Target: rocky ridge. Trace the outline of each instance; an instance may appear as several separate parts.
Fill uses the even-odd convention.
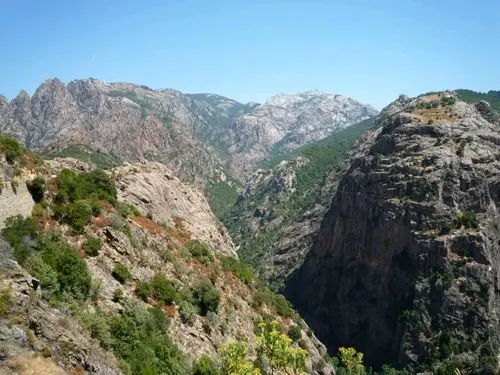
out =
[[[308,322],[332,351],[341,346],[352,346],[364,353],[367,363],[377,366],[386,363],[408,367],[412,372],[451,373],[457,368],[464,374],[494,374],[498,365],[497,355],[499,350],[498,287],[500,249],[497,210],[500,195],[498,189],[500,177],[498,124],[491,122],[491,110],[485,101],[474,105],[457,100],[453,93],[440,93],[412,99],[403,96],[383,110],[376,122],[376,128],[365,135],[351,156],[348,167],[341,177],[328,212],[306,260],[287,285],[286,293]]]
[[[95,79],[75,80],[66,85],[57,79],[50,79],[42,83],[31,98],[24,90],[9,103],[4,97],[0,98],[0,131],[12,134],[32,149],[49,155],[77,156],[86,160],[104,160],[108,163],[123,161],[154,160],[164,163],[178,176],[188,181],[203,185],[208,177],[213,176],[228,162],[233,168],[233,172],[240,178],[273,150],[289,149],[326,136],[376,112],[373,108],[361,104],[353,99],[338,95],[310,92],[297,95],[278,95],[262,106],[255,103],[242,104],[216,94],[184,94],[172,89],[153,90],[147,87],[126,83],[108,83]],[[246,170],[242,163],[247,163],[251,168]]]

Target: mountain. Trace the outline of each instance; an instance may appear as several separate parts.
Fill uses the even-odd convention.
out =
[[[458,98],[464,101],[471,103],[482,101],[488,102],[493,110],[500,111],[500,91],[491,90],[485,93],[473,91],[473,90],[460,89],[455,91]]]
[[[300,266],[319,229],[319,225],[330,204],[332,192],[335,187],[340,167],[348,152],[359,136],[373,124],[374,117],[339,131],[324,139],[272,158],[261,164],[261,168],[251,175],[233,207],[222,219],[239,248],[239,256],[260,272],[260,276],[266,279],[274,288],[279,288],[294,269]]]
[[[498,305],[500,301],[498,287],[499,263],[499,239],[497,207],[500,203],[499,122],[491,122],[492,108],[485,102],[470,104],[460,100],[452,93],[438,93],[412,99],[403,96],[383,110],[375,122],[375,127],[362,136],[338,182],[330,207],[323,220],[318,234],[302,266],[295,272],[286,286],[285,293],[331,351],[341,346],[352,346],[364,353],[367,364],[375,366],[388,363],[407,368],[412,373],[452,374],[457,368],[464,374],[495,374],[498,367],[497,354],[500,348]]]
[[[326,350],[285,298],[268,290],[254,276],[251,270],[237,260],[231,241],[210,210],[206,201],[200,193],[180,182],[163,164],[148,162],[121,165],[104,172],[75,159],[59,158],[43,162],[3,135],[0,139],[0,172],[6,188],[0,192],[0,219],[4,225],[0,237],[0,373],[8,375],[21,374],[101,374],[105,375],[146,374],[196,375],[202,373],[216,373],[224,357],[216,352],[222,345],[233,341],[248,342],[250,359],[256,358],[255,347],[262,324],[269,326],[275,319],[279,328],[292,341],[281,340],[291,349],[285,353],[303,353],[296,348],[309,352],[304,364],[309,374],[333,375],[333,368],[325,360]],[[25,206],[7,204],[19,194],[33,209],[29,214]]]
[[[297,94],[279,94],[270,98],[266,103],[257,107],[251,112],[236,117],[222,139],[223,146],[231,156],[231,164],[234,170],[241,174],[248,171],[248,167],[269,157],[288,150],[297,148],[312,141],[324,138],[346,127],[375,115],[377,111],[370,106],[364,105],[353,99],[337,94],[330,94],[315,90]]]
[[[148,87],[127,83],[108,83],[95,79],[75,80],[66,85],[57,79],[51,79],[42,83],[31,98],[24,90],[9,103],[4,97],[0,97],[0,131],[13,134],[30,148],[46,155],[66,157],[74,157],[106,167],[125,161],[132,162],[145,159],[163,162],[178,176],[203,187],[210,177],[217,183],[221,174],[244,178],[253,171],[256,163],[274,153],[301,145],[326,136],[375,112],[371,107],[363,105],[353,99],[314,91],[296,95],[279,95],[272,98],[264,105],[253,103],[243,104],[216,94],[186,94],[170,89],[153,90]]]

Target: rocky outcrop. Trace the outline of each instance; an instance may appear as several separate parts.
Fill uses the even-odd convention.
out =
[[[185,223],[186,229],[199,239],[208,244],[214,249],[228,256],[237,257],[233,243],[226,229],[214,216],[207,201],[201,192],[184,184],[172,174],[170,170],[160,163],[144,163],[140,164],[126,164],[110,171],[116,182],[119,198],[128,203],[135,205],[143,215],[147,215],[159,222],[165,222],[171,226],[175,225],[175,220],[180,219]]]
[[[5,160],[4,155],[0,155],[0,229],[4,227],[5,221],[8,217],[16,215],[29,216],[35,203],[26,186],[26,181],[30,179],[31,174],[26,171],[23,173],[14,166],[8,164]]]
[[[351,155],[350,164],[340,180],[330,208],[322,223],[319,233],[303,265],[288,284],[286,292],[309,324],[313,327],[332,352],[341,346],[352,346],[364,353],[367,363],[377,366],[386,363],[435,372],[439,366],[450,365],[450,372],[458,368],[464,373],[493,374],[498,365],[499,337],[498,309],[500,300],[498,285],[500,255],[498,221],[496,206],[500,204],[499,185],[500,175],[498,126],[486,120],[479,107],[455,100],[452,94],[438,94],[412,99],[403,96],[383,111],[377,121],[377,128],[364,136],[355,152]]]
[[[66,369],[78,369],[90,374],[115,375],[123,374],[119,369],[118,362],[112,355],[100,349],[96,342],[90,339],[73,319],[62,311],[52,308],[41,299],[41,289],[38,281],[32,277],[14,261],[9,260],[4,256],[9,247],[0,238],[0,269],[2,273],[2,279],[0,283],[0,291],[3,296],[8,295],[8,303],[6,297],[2,298],[3,307],[8,309],[9,316],[0,316],[0,370],[1,374],[67,374]]]

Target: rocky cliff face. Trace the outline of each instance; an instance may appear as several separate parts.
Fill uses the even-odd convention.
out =
[[[271,285],[278,290],[292,271],[299,267],[310,248],[319,229],[321,221],[330,206],[333,193],[338,179],[339,169],[348,151],[360,135],[372,125],[373,120],[366,120],[317,142],[295,151],[287,159],[280,161],[272,168],[257,170],[248,180],[236,203],[224,221],[238,246],[240,257],[254,266]]]
[[[214,94],[183,94],[172,89],[153,90],[147,87],[126,83],[106,83],[95,79],[75,80],[66,85],[56,78],[43,82],[31,99],[24,90],[9,103],[4,97],[0,98],[0,131],[13,134],[30,148],[46,154],[58,154],[65,156],[79,156],[88,159],[102,159],[118,161],[135,161],[147,159],[163,162],[179,177],[203,185],[209,176],[215,176],[220,166],[229,162],[239,177],[243,177],[245,168],[242,164],[247,163],[251,171],[255,163],[265,158],[271,151],[292,148],[326,136],[337,130],[364,118],[375,112],[371,107],[363,105],[352,99],[340,96],[313,92],[296,95],[280,95],[273,98],[265,105],[260,106],[255,103],[242,104],[230,99]]]
[[[486,103],[471,105],[458,101],[450,94],[438,94],[412,99],[402,97],[384,110],[376,122],[377,128],[364,136],[350,160],[350,164],[340,180],[329,211],[322,222],[321,229],[302,267],[295,273],[285,291],[332,352],[341,346],[352,345],[364,353],[368,364],[391,363],[417,370],[448,371],[460,368],[462,373],[491,374],[498,368],[499,334],[498,306],[500,299],[498,284],[500,254],[497,206],[500,202],[499,187],[500,169],[498,147],[500,140],[498,125],[490,122],[490,109]]]
[[[315,140],[321,139],[337,131],[375,115],[377,111],[372,107],[364,105],[353,99],[340,95],[330,94],[318,91],[309,91],[299,94],[279,94],[271,98],[263,105],[258,106],[251,112],[235,118],[227,132],[223,136],[223,140],[229,153],[233,155],[232,164],[235,170],[242,172],[246,167],[264,159],[271,153],[277,153],[296,148]]]

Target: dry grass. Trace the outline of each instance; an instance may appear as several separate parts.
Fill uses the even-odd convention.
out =
[[[101,228],[103,228],[107,226],[111,226],[111,221],[108,217],[104,216],[99,216],[97,217],[92,217],[91,222],[91,228],[95,231],[96,231]]]
[[[46,181],[47,189],[48,190],[53,193],[56,193],[57,191],[57,183],[55,178],[51,178]]]
[[[32,355],[28,354],[24,354],[12,357],[11,357],[9,361],[9,367],[15,371],[20,375],[67,375],[66,371],[56,365],[51,359],[40,357],[36,357]]]
[[[151,220],[146,217],[142,216],[134,216],[132,220],[138,225],[147,231],[151,234],[155,235],[159,235],[164,233],[164,229],[161,226],[161,225],[156,222]]]
[[[452,120],[456,118],[456,116],[449,107],[437,107],[439,108],[423,109],[414,109],[412,113],[418,117],[423,123],[428,124],[449,124]]]

